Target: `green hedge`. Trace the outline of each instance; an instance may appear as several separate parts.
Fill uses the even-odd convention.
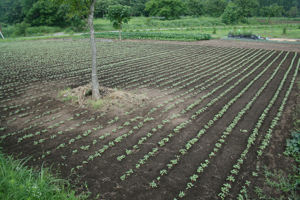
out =
[[[190,41],[207,40],[211,39],[211,35],[209,34],[201,34],[181,33],[166,33],[148,32],[123,32],[122,35],[122,39],[144,39],[163,40],[183,41]],[[102,38],[118,38],[119,34],[118,32],[103,32],[101,33],[97,33],[96,32],[95,37]],[[88,34],[82,34],[83,37],[90,37],[90,35]]]

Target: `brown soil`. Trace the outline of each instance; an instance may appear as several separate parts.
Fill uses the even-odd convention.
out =
[[[58,96],[55,92],[53,95],[53,98],[59,97],[58,100],[63,100],[72,105],[77,106],[80,108],[85,108],[85,107],[96,110],[105,112],[110,110],[110,112],[115,111],[115,115],[123,114],[129,109],[133,109],[140,106],[148,101],[148,98],[143,94],[136,94],[136,93],[119,90],[116,88],[110,88],[102,86],[99,86],[99,92],[101,96],[100,102],[101,104],[97,106],[97,101],[93,100],[92,95],[92,83],[86,85],[77,87],[69,90],[64,90],[60,91]],[[69,98],[71,100],[65,100]]]
[[[277,126],[269,145],[261,158],[257,159],[257,151],[263,138],[278,110],[291,81],[300,56],[293,52],[300,52],[299,45],[247,42],[219,40],[192,42],[179,42],[130,40],[116,43],[121,47],[113,50],[115,54],[102,58],[106,63],[121,67],[113,70],[108,67],[102,69],[101,76],[102,84],[108,87],[123,86],[124,90],[136,90],[141,93],[145,92],[149,100],[142,105],[127,109],[127,114],[123,113],[96,111],[67,104],[54,97],[57,92],[68,84],[73,88],[87,84],[88,80],[84,78],[86,74],[81,71],[76,72],[76,76],[69,72],[65,74],[63,64],[43,63],[42,67],[53,66],[66,76],[62,78],[47,78],[48,73],[41,74],[36,82],[30,81],[24,85],[25,93],[19,89],[24,87],[12,85],[2,88],[1,117],[0,127],[6,127],[0,134],[0,136],[7,135],[1,144],[5,152],[20,158],[33,156],[27,164],[39,167],[43,162],[46,167],[58,168],[63,178],[69,178],[77,188],[78,193],[87,190],[82,186],[85,182],[92,193],[90,198],[105,199],[122,199],[126,200],[139,199],[153,199],[160,200],[178,198],[179,191],[186,191],[186,196],[182,198],[191,200],[208,199],[219,199],[218,195],[230,172],[246,146],[248,138],[258,119],[277,89],[295,54],[296,59],[279,95],[277,100],[270,110],[259,132],[259,137],[249,152],[234,183],[227,199],[236,199],[246,180],[252,181],[247,193],[253,198],[258,198],[254,191],[256,186],[264,188],[267,193],[276,199],[285,194],[271,190],[264,184],[262,172],[258,177],[251,176],[257,165],[266,166],[271,169],[290,169],[293,163],[291,159],[281,156],[292,125],[291,114],[295,107],[297,89],[294,87],[286,106],[281,122]],[[275,70],[286,55],[286,59],[275,76],[243,116],[214,157],[208,157],[226,128],[253,97]],[[257,79],[237,101],[230,105],[226,113],[213,124],[188,151],[185,155],[180,155],[179,150],[184,148],[188,141],[196,137],[197,133],[232,99],[268,66],[273,61],[274,61],[261,77]],[[11,63],[24,63],[23,70],[14,76],[3,76],[3,80],[19,80],[19,75],[26,76],[26,61],[21,56],[0,60],[0,66],[11,66]],[[211,105],[196,117],[192,118],[195,113],[232,86],[247,73],[250,74],[223,97]],[[190,190],[185,189],[192,175],[197,173],[197,169],[207,158],[210,162],[209,167],[204,169]],[[218,86],[222,87],[210,95],[185,114],[181,114],[182,111]],[[157,181],[161,171],[179,155],[178,163]],[[174,129],[183,122],[192,119],[179,133],[174,133]],[[136,165],[155,148],[158,150],[136,169]],[[83,64],[82,50],[70,47]],[[20,137],[38,132],[42,134],[17,142]],[[214,84],[212,77],[229,73],[233,72]],[[98,157],[90,158],[106,145],[108,148]],[[120,177],[131,169],[134,171],[121,182]],[[138,56],[134,48],[142,48],[146,52]],[[165,138],[170,138],[163,147],[158,142]],[[153,189],[149,184],[155,179],[158,187]],[[242,73],[223,86],[222,84],[238,73]],[[249,72],[261,63],[260,67],[252,73]],[[127,156],[119,162],[117,158],[122,155]],[[198,93],[193,93],[203,86],[207,86]],[[125,48],[131,48],[129,52],[120,52]],[[121,142],[117,142],[116,138],[123,135]],[[201,84],[203,84],[192,92],[188,91]],[[180,114],[179,118],[170,118],[174,115]],[[45,142],[33,143],[44,138]],[[126,150],[132,150],[131,154],[126,155]],[[20,55],[16,47],[14,55]],[[66,144],[66,147],[58,148],[60,144]],[[19,117],[28,111],[29,115]],[[11,107],[5,111],[4,105]],[[248,65],[250,68],[242,72]],[[84,137],[88,130],[92,131]],[[178,82],[188,79],[185,83]],[[99,48],[104,44],[99,42]],[[100,139],[106,133],[111,133]],[[112,48],[108,45],[104,48]],[[164,122],[167,118],[170,122]],[[69,142],[75,138],[74,142]]]
[[[126,40],[124,41],[133,42],[144,42],[157,43],[172,44],[193,45],[198,45],[226,47],[246,48],[257,49],[263,49],[270,50],[283,51],[300,52],[300,44],[296,44],[290,43],[289,44],[283,43],[270,43],[255,41],[244,41],[226,40],[214,39],[212,40],[208,40],[191,42],[171,41],[165,41],[145,40]]]

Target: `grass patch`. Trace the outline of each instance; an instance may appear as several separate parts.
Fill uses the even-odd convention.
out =
[[[89,106],[96,110],[101,109],[102,109],[102,108],[104,104],[104,100],[102,99],[97,99],[99,100],[94,101],[96,100],[89,100],[88,103]]]
[[[24,166],[29,159],[14,160],[13,156],[8,156],[3,153],[0,148],[0,199],[19,199],[17,200],[26,199],[51,199],[55,200],[70,199],[84,199],[88,196],[81,195],[77,197],[75,195],[75,191],[71,189],[70,184],[65,180],[59,179],[51,174],[49,169],[41,167],[40,171],[33,170],[33,168],[28,167]]]
[[[300,170],[295,165],[292,172],[288,172],[281,170],[274,170],[274,172],[269,171],[265,165],[263,168],[263,172],[265,180],[265,183],[272,188],[276,189],[276,190],[281,192],[281,194],[279,198],[276,199],[300,199],[299,190]],[[259,199],[274,199],[264,193],[264,190],[256,186],[254,192],[258,195]]]
[[[72,36],[50,36],[34,37],[30,37],[24,38],[26,37],[13,38],[9,38],[1,39],[0,37],[0,42],[12,42],[23,41],[40,40],[55,39],[74,38],[72,39],[83,38],[79,36],[74,36],[74,35]]]
[[[71,95],[69,95],[71,92],[71,87],[70,89],[69,87],[65,89],[60,91],[59,92],[57,96],[59,99],[60,97],[63,102],[69,102],[67,101],[74,102],[78,100],[79,99],[75,96]]]
[[[59,98],[62,97],[70,92],[71,92],[71,88],[69,87],[66,88],[66,89],[59,91],[58,95],[57,95]]]

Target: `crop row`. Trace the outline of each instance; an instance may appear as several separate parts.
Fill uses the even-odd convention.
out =
[[[153,39],[177,41],[192,41],[203,40],[207,40],[211,39],[211,35],[209,34],[200,34],[180,33],[163,33],[143,32],[123,32],[122,34],[122,38],[125,39]],[[97,33],[96,32],[95,37],[104,38],[118,38],[119,34],[118,32],[100,32],[102,33]],[[82,34],[83,37],[89,37],[89,34]]]

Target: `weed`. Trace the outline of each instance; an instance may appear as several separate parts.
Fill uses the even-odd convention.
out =
[[[62,97],[67,94],[70,93],[71,90],[68,86],[66,89],[59,91],[58,96],[58,98]]]
[[[287,28],[286,26],[283,26],[282,31],[283,29],[283,33],[281,34],[286,34]]]
[[[14,160],[12,156],[5,156],[0,150],[0,181],[0,188],[1,192],[0,195],[1,199],[75,199],[79,199],[75,197],[75,191],[71,190],[68,182],[62,179],[58,179],[51,174],[49,169],[41,167],[41,171],[39,172],[35,171],[31,168],[25,166],[26,163],[30,158],[19,160]]]
[[[104,101],[102,99],[99,99],[95,100],[90,100],[88,103],[88,105],[92,107],[94,109],[101,109],[103,106]]]

